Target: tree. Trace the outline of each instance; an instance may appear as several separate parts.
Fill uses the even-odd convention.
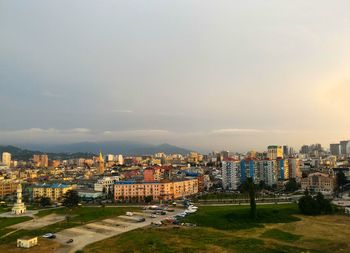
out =
[[[52,205],[51,204],[51,199],[48,197],[41,197],[39,202],[40,204],[40,206],[44,207]]]
[[[69,208],[72,208],[78,206],[80,199],[80,198],[77,191],[73,190],[70,190],[66,192],[66,193],[63,197],[63,205]]]
[[[250,200],[250,214],[251,218],[255,220],[257,217],[256,200],[256,187],[254,183],[252,178],[247,178],[247,179],[243,184],[241,188],[242,188],[242,191],[248,192]]]
[[[293,178],[289,179],[289,180],[285,186],[285,190],[288,192],[293,192],[298,190],[298,185],[295,179],[296,178]]]
[[[151,195],[147,196],[146,195],[144,199],[145,203],[147,203],[148,204],[152,202],[153,200],[153,196]]]
[[[302,214],[309,215],[329,214],[333,212],[333,209],[329,200],[325,199],[322,193],[318,193],[317,196],[313,197],[310,195],[308,191],[305,191],[305,193],[303,197],[299,199],[298,205],[300,210]]]
[[[338,190],[342,188],[340,187],[343,187],[347,182],[346,176],[345,175],[343,171],[339,171],[336,175],[336,181]]]

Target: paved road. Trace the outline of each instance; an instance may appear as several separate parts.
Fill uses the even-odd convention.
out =
[[[67,229],[61,231],[56,234],[56,240],[61,243],[63,247],[57,250],[56,253],[73,253],[84,248],[86,246],[92,243],[106,239],[129,231],[151,225],[151,222],[161,221],[167,218],[170,218],[179,213],[184,211],[181,209],[175,209],[175,212],[170,212],[166,215],[155,218],[150,218],[148,213],[135,213],[135,216],[142,216],[147,220],[143,222],[136,222],[131,220],[124,216],[114,218],[106,219],[99,221],[76,227]],[[75,240],[69,244],[65,243],[70,239]]]
[[[233,203],[196,203],[197,206],[248,206],[251,204],[249,203],[243,203],[239,204]],[[285,202],[276,202],[278,203],[273,202],[259,203],[255,203],[258,205],[275,205],[275,204],[279,205],[286,204],[290,204],[294,202],[287,201]]]

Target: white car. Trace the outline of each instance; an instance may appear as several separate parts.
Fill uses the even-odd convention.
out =
[[[153,214],[152,215],[151,213],[150,218],[157,218],[157,215]]]
[[[49,238],[53,237],[54,234],[52,233],[49,233],[45,234],[41,237],[45,238]]]

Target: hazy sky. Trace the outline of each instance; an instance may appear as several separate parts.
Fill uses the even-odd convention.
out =
[[[324,144],[350,138],[350,8],[348,0],[251,0],[244,1],[224,0],[132,0],[30,1],[0,0],[0,144],[38,142],[70,142],[90,140],[133,140],[158,143],[165,142],[191,148],[240,151],[251,149],[263,150],[268,144],[288,144],[295,147],[316,142]]]

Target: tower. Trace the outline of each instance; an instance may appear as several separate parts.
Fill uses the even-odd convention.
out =
[[[99,161],[99,171],[98,169],[99,174],[103,174],[105,169],[103,156],[101,151],[100,150]]]
[[[20,182],[17,187],[17,200],[12,209],[12,214],[19,215],[26,213],[26,207],[24,203],[22,201],[22,187]]]

